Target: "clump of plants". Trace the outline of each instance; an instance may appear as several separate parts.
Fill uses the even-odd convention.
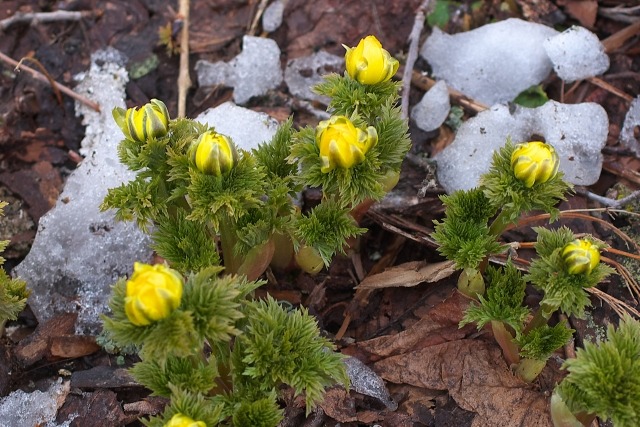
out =
[[[163,102],[154,100],[139,109],[114,109],[114,117],[125,135],[119,146],[119,159],[138,175],[134,180],[108,192],[101,209],[115,209],[117,219],[134,221],[152,236],[154,249],[167,263],[157,265],[135,264],[133,275],[114,284],[110,317],[105,317],[104,326],[117,347],[137,346],[141,360],[130,370],[136,379],[157,394],[172,399],[162,415],[144,421],[146,425],[175,427],[248,426],[276,426],[283,416],[278,401],[283,386],[290,386],[296,395],[305,395],[307,414],[321,399],[325,388],[335,383],[348,384],[345,366],[329,340],[322,336],[313,317],[303,309],[289,310],[271,298],[257,302],[252,292],[264,283],[258,279],[269,266],[299,268],[314,274],[327,266],[336,253],[345,253],[351,240],[364,232],[357,220],[371,204],[385,195],[398,181],[401,163],[410,146],[407,123],[401,117],[397,104],[399,84],[391,80],[399,65],[372,35],[346,51],[346,73],[330,75],[314,90],[331,98],[329,120],[295,131],[291,119],[282,124],[272,140],[251,151],[239,150],[230,137],[192,119],[171,119]],[[304,212],[296,205],[296,194],[306,186],[320,187],[323,194],[320,204]]]
[[[5,327],[7,320],[15,320],[19,314],[25,307],[30,292],[26,287],[26,282],[19,279],[12,279],[2,267],[6,259],[0,255],[0,336],[4,334]],[[0,200],[0,222],[4,213],[4,209],[9,203]],[[9,240],[0,241],[0,254],[2,254],[10,242]]]
[[[640,419],[640,322],[625,316],[617,329],[612,324],[608,327],[606,340],[598,343],[586,342],[583,348],[577,350],[576,358],[566,360],[562,367],[570,372],[555,389],[551,399],[551,414],[555,427],[589,426],[596,416],[611,420],[616,427],[630,427],[637,426]]]
[[[569,341],[573,332],[564,322],[551,324],[555,312],[582,318],[591,302],[585,289],[595,286],[614,271],[600,262],[600,251],[607,246],[591,236],[578,237],[565,226],[553,230],[541,227],[537,228],[536,257],[531,263],[527,273],[523,273],[509,260],[504,267],[488,266],[488,256],[506,252],[509,247],[500,242],[499,237],[507,227],[517,224],[522,215],[535,210],[548,213],[552,221],[557,219],[559,212],[555,206],[571,187],[564,181],[562,172],[558,171],[558,156],[550,145],[538,141],[515,144],[509,142],[494,154],[491,168],[482,178],[477,188],[442,197],[446,210],[444,219],[436,223],[434,237],[440,244],[440,252],[462,269],[458,284],[459,290],[477,301],[468,307],[461,325],[474,322],[481,328],[489,324],[509,364],[523,381],[531,382],[540,374],[550,356]],[[528,282],[544,293],[542,299],[533,313],[524,305],[525,289]]]

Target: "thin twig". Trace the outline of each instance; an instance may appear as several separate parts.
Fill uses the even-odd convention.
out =
[[[263,14],[268,2],[268,0],[261,0],[253,20],[251,24],[247,34],[252,36],[255,35],[255,32],[259,21]]]
[[[418,47],[420,36],[424,27],[425,15],[430,6],[431,0],[423,0],[423,1],[416,11],[413,27],[409,36],[409,50],[407,55],[403,77],[402,88],[401,113],[403,118],[408,118],[409,103],[409,99],[412,77],[413,68],[418,55]]]
[[[58,10],[60,11],[49,12],[27,13],[17,13],[10,17],[2,20],[0,20],[0,31],[4,31],[9,27],[15,24],[22,23],[29,23],[32,25],[43,22],[66,21],[77,21],[87,17],[93,16],[97,13],[93,11],[70,11]]]
[[[617,209],[619,209],[628,204],[640,198],[640,190],[636,190],[629,195],[623,198],[619,199],[613,199],[598,195],[587,190],[575,190],[580,194],[605,206]]]
[[[180,58],[178,84],[178,117],[185,117],[186,111],[186,103],[187,91],[191,86],[191,82],[189,74],[189,22],[190,0],[179,0],[179,15],[181,16],[183,23],[180,46]]]
[[[96,111],[100,113],[100,105],[75,92],[69,88],[56,82],[52,82],[44,75],[38,71],[24,65],[22,65],[18,62],[0,52],[0,61],[4,62],[12,66],[18,71],[26,71],[34,78],[40,81],[54,85],[54,88],[67,95],[79,102],[86,105]]]
[[[468,97],[462,93],[448,86],[449,95],[452,97],[454,101],[466,109],[478,113],[489,108],[489,106]],[[436,84],[436,81],[424,75],[417,71],[412,71],[412,83],[416,86],[426,91],[434,85]]]
[[[612,309],[622,318],[625,313],[631,314],[637,318],[640,318],[640,313],[634,308],[622,301],[598,289],[598,288],[593,287],[591,288],[586,288],[585,290],[599,298],[611,306]]]

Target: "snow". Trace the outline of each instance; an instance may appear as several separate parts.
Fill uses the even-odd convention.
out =
[[[489,105],[511,101],[521,92],[542,81],[551,73],[552,65],[543,47],[544,40],[559,33],[553,29],[544,25],[513,18],[500,22],[486,25],[470,31],[453,35],[449,35],[435,27],[419,52],[430,64],[435,78],[445,80],[448,85],[479,101]]]
[[[263,14],[262,19],[262,26],[264,31],[268,32],[272,32],[278,29],[281,25],[283,20],[283,16],[285,7],[285,2],[282,0],[275,0],[266,8]]]
[[[445,82],[442,80],[436,83],[430,90],[426,92],[421,100],[413,108],[411,112],[411,117],[419,128],[427,132],[438,129],[447,118],[450,110],[450,102],[449,93]]]
[[[640,143],[635,135],[635,129],[640,127],[640,95],[632,101],[629,109],[626,115],[620,135],[620,143],[624,146],[633,151],[636,155],[640,155]]]
[[[215,108],[209,109],[199,115],[196,120],[202,123],[206,123],[214,127],[216,131],[230,137],[236,145],[239,148],[249,151],[257,147],[260,143],[270,141],[277,130],[279,122],[264,113],[256,112],[236,105],[230,102],[226,102]]]
[[[57,425],[55,421],[58,409],[62,406],[70,389],[70,381],[63,382],[61,377],[46,390],[42,391],[37,390],[29,393],[19,390],[13,392],[7,396],[0,399],[0,417],[3,426],[25,427],[29,426],[57,427],[68,426],[70,422],[66,422],[62,425]]]
[[[469,189],[475,187],[478,183],[480,176],[488,170],[493,152],[505,144],[508,137],[515,143],[531,140],[534,135],[539,135],[556,149],[560,159],[560,170],[564,172],[566,181],[579,185],[592,185],[599,179],[602,166],[601,148],[605,145],[608,131],[608,118],[604,109],[596,103],[563,104],[550,100],[542,106],[534,109],[517,107],[513,115],[506,106],[496,105],[464,123],[459,129],[453,142],[435,157],[438,167],[438,180],[448,194],[459,189]]]
[[[490,105],[512,101],[520,92],[540,83],[554,70],[562,80],[569,82],[596,76],[603,73],[609,68],[609,59],[596,35],[583,27],[575,26],[561,33],[544,25],[513,18],[486,25],[470,31],[452,35],[447,34],[436,28],[424,44],[420,53],[430,63],[435,78],[445,80],[448,85],[481,102]]]
[[[573,26],[560,34],[544,41],[543,46],[553,64],[553,68],[557,75],[563,80],[567,82],[571,82],[596,76],[605,72],[609,67],[609,58],[605,52],[604,47],[595,34],[584,28],[577,26]]]
[[[223,85],[234,88],[233,97],[236,104],[246,104],[253,96],[260,96],[277,87],[283,80],[280,58],[280,49],[275,41],[267,38],[244,36],[242,52],[237,56],[227,63],[223,62],[212,63],[207,61],[201,60],[196,63],[195,68],[200,86]]]
[[[32,292],[28,302],[38,321],[42,323],[61,312],[79,312],[76,328],[78,333],[94,333],[100,329],[99,315],[105,311],[111,287],[118,278],[130,274],[134,260],[146,262],[151,259],[150,240],[133,223],[115,222],[114,212],[100,212],[99,207],[109,188],[116,187],[133,178],[134,174],[118,161],[117,146],[123,136],[110,113],[115,106],[124,107],[125,86],[128,79],[120,57],[113,48],[92,54],[92,64],[76,90],[99,104],[102,112],[97,112],[77,103],[78,114],[84,115],[83,123],[87,125],[86,136],[82,143],[86,158],[68,178],[65,186],[54,207],[40,219],[37,234],[31,250],[22,263],[15,268],[13,273],[26,281]]]
[[[329,98],[315,93],[312,88],[323,81],[323,76],[333,72],[342,74],[344,67],[344,57],[331,54],[324,51],[320,51],[311,55],[291,60],[287,65],[284,74],[284,78],[291,94],[299,98],[320,102],[326,105],[329,103]]]

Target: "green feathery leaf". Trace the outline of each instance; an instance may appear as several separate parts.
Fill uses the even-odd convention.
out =
[[[213,399],[207,398],[199,393],[194,393],[169,385],[171,391],[171,402],[165,408],[164,412],[161,416],[153,417],[148,420],[143,420],[143,424],[148,427],[163,427],[168,424],[172,417],[177,414],[181,414],[189,417],[195,421],[203,421],[207,427],[224,425],[225,418],[222,414],[224,408],[222,404]]]
[[[289,312],[283,308],[270,297],[265,301],[248,302],[247,324],[242,335],[237,337],[233,368],[241,378],[234,378],[234,384],[239,384],[243,387],[261,390],[268,392],[277,388],[282,383],[290,385],[298,394],[306,393],[307,414],[322,397],[325,388],[337,382],[347,385],[348,379],[342,355],[333,352],[333,346],[329,340],[321,336],[315,321],[304,309]]]
[[[289,163],[286,160],[290,153],[290,147],[292,140],[293,132],[293,122],[291,117],[287,121],[281,124],[270,142],[260,144],[257,149],[253,150],[253,153],[256,158],[258,165],[263,166],[269,175],[281,178],[287,178],[296,174],[297,166]]]
[[[570,372],[556,389],[572,412],[594,413],[604,419],[611,419],[615,427],[634,427],[640,424],[640,323],[626,315],[617,330],[610,324],[607,333],[607,340],[596,344],[585,342],[584,348],[577,350],[576,358],[568,359],[562,366]]]
[[[524,320],[529,312],[528,308],[522,306],[525,295],[526,283],[523,279],[522,275],[509,259],[504,268],[495,268],[489,265],[486,272],[487,291],[486,296],[478,296],[480,303],[479,305],[472,303],[466,311],[460,326],[476,321],[478,330],[491,321],[499,321],[509,325],[518,334],[522,329]]]
[[[136,380],[152,391],[154,395],[170,397],[172,392],[170,385],[182,390],[206,395],[216,385],[215,380],[218,376],[218,371],[217,362],[214,357],[207,363],[201,360],[195,360],[193,357],[181,358],[170,356],[162,363],[156,359],[144,360],[134,365],[129,371]]]
[[[314,91],[319,94],[331,98],[328,110],[335,115],[341,115],[349,117],[355,112],[361,115],[369,124],[373,124],[381,111],[387,103],[394,103],[398,98],[398,94],[401,82],[388,81],[372,85],[364,85],[353,79],[346,72],[343,77],[337,74],[330,74],[324,77],[324,81],[314,87]]]
[[[229,174],[220,176],[206,175],[194,168],[190,169],[190,182],[188,190],[192,211],[187,219],[210,223],[215,230],[219,231],[220,223],[224,217],[237,219],[246,214],[248,210],[262,205],[260,198],[264,193],[266,177],[264,172],[257,168],[255,159],[249,152],[243,151],[240,160],[232,169]]]
[[[342,209],[334,202],[330,200],[325,200],[313,209],[308,215],[302,215],[298,217],[294,227],[295,233],[295,237],[308,246],[311,246],[317,249],[324,262],[327,267],[335,253],[344,253],[344,246],[347,239],[353,237],[363,234],[366,230],[358,227],[354,219],[350,215],[348,209]]]
[[[515,339],[520,348],[520,355],[524,358],[546,361],[555,351],[565,345],[571,338],[574,330],[569,328],[563,323],[559,323],[552,327],[545,325],[532,329],[529,333],[518,335]]]
[[[209,234],[206,225],[195,221],[187,220],[184,209],[175,210],[175,216],[161,215],[156,216],[156,227],[152,233],[153,242],[152,247],[158,254],[169,262],[175,269],[185,272],[196,271],[209,266],[220,264],[217,246],[213,236]]]
[[[260,399],[251,401],[247,400],[239,404],[233,414],[232,423],[234,427],[276,427],[283,418],[284,411],[277,405],[275,392],[271,392],[267,397]]]

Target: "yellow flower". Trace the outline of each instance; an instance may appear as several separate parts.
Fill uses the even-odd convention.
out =
[[[600,252],[598,246],[586,239],[577,239],[572,242],[567,244],[562,250],[562,257],[565,263],[568,273],[575,274],[589,273],[599,264],[600,258]]]
[[[366,131],[355,127],[353,123],[345,116],[332,116],[329,120],[321,121],[316,128],[316,141],[319,146],[321,162],[322,162],[321,170],[324,174],[337,167],[348,168],[360,163],[364,160],[366,152],[377,143],[377,133],[374,127],[369,126]]]
[[[190,149],[190,155],[192,162],[196,165],[197,169],[206,174],[218,176],[229,172],[238,160],[238,155],[234,144],[227,136],[211,131],[207,131],[200,136]]]
[[[559,163],[558,156],[553,147],[542,142],[536,141],[519,144],[517,145],[511,156],[511,166],[516,178],[524,182],[525,187],[531,188],[535,183],[543,183],[554,177],[558,170]]]
[[[161,101],[153,98],[150,102],[146,104],[138,110],[137,108],[130,108],[124,113],[124,117],[119,117],[122,113],[122,109],[114,109],[114,117],[121,128],[126,137],[135,141],[143,142],[147,141],[150,137],[156,138],[161,137],[167,134],[169,125],[169,114],[165,104]]]
[[[354,48],[350,48],[344,45],[343,46],[346,50],[345,59],[347,72],[352,78],[365,85],[371,85],[387,81],[395,74],[399,66],[399,62],[389,54],[389,52],[382,48],[381,44],[375,36],[371,35],[360,40],[359,44]]]
[[[125,312],[132,324],[139,326],[145,326],[167,317],[180,305],[183,287],[183,279],[177,272],[163,265],[149,265],[136,262],[134,266],[134,273],[126,283]]]
[[[171,419],[164,427],[207,427],[203,421],[196,421],[189,417],[179,413],[174,415]]]

